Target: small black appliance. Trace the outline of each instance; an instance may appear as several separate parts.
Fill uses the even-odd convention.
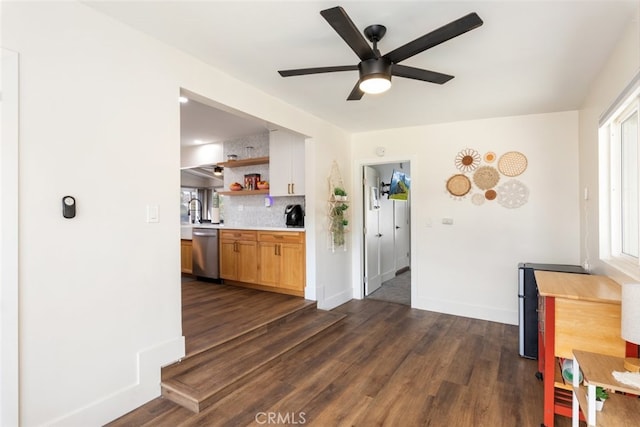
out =
[[[519,331],[519,355],[526,358],[534,359],[538,359],[538,290],[535,275],[535,271],[549,271],[578,274],[588,274],[588,271],[577,265],[568,265],[528,263],[520,263],[518,267]]]
[[[304,215],[303,210],[301,205],[296,204],[294,205],[287,205],[285,209],[286,225],[288,227],[304,227]]]

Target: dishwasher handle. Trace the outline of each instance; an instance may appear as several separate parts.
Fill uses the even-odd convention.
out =
[[[217,236],[217,230],[213,229],[214,230],[204,229],[193,229],[192,234],[194,236],[198,236],[213,237]]]

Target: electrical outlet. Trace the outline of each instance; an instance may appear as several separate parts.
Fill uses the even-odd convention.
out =
[[[453,218],[442,218],[442,224],[447,225],[453,225]]]

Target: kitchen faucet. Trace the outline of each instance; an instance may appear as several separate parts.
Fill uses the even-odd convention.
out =
[[[189,214],[191,217],[192,206],[192,202],[195,201],[199,202],[200,206],[199,211],[199,215],[197,218],[199,223],[202,223],[202,202],[197,198],[193,198],[188,201],[189,208]],[[197,222],[196,221],[195,209],[193,209],[194,213],[194,214],[191,221],[193,223]]]

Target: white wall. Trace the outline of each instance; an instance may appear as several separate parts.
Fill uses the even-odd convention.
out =
[[[581,258],[583,262],[588,260],[593,272],[597,274],[606,274],[621,281],[627,281],[629,278],[599,260],[599,199],[598,170],[599,166],[598,153],[598,122],[600,115],[604,113],[640,69],[640,5],[638,16],[632,20],[592,86],[580,111],[579,131],[580,189],[589,188],[589,200],[581,202]]]
[[[0,425],[18,425],[19,415],[19,402],[18,397],[19,387],[18,368],[19,364],[18,307],[19,296],[18,275],[18,190],[19,186],[18,171],[18,138],[19,108],[18,104],[19,74],[19,59],[17,53],[1,48],[2,64],[0,86],[1,95],[0,100],[1,133],[0,156],[0,225],[0,302],[1,308],[0,313]]]
[[[385,146],[388,160],[411,159],[412,237],[412,303],[413,307],[513,324],[517,324],[517,266],[519,262],[539,262],[569,264],[579,263],[578,158],[578,112],[561,112],[549,114],[499,118],[356,134],[353,139],[354,169],[365,163],[379,162],[381,158],[373,158],[376,146]],[[458,172],[454,164],[456,154],[468,146],[482,153],[493,151],[499,155],[509,151],[520,151],[528,157],[528,169],[517,179],[527,185],[530,191],[528,203],[517,209],[506,209],[493,201],[476,207],[467,196],[464,200],[454,200],[445,189],[446,179]],[[354,235],[354,250],[360,251],[360,235]],[[442,225],[441,220],[446,217],[453,219],[454,225]],[[354,274],[354,295],[359,286],[355,281],[360,272]],[[354,253],[354,260],[358,259],[360,253]],[[362,216],[356,213],[354,219]]]
[[[348,134],[244,84],[187,55],[158,42],[76,2],[2,2],[2,45],[21,54],[20,87],[19,237],[20,411],[23,425],[101,425],[159,394],[160,366],[181,357],[184,351],[181,328],[179,238],[180,137],[178,97],[181,87],[259,118],[314,137],[307,203],[318,223],[307,226],[309,250],[319,273],[308,278],[309,286],[322,288],[320,305],[340,304],[351,296],[348,255],[329,253],[313,232],[322,232],[326,179],[332,158],[347,158]],[[68,194],[77,198],[78,214],[74,220],[61,218],[61,197]],[[159,206],[160,223],[145,223],[146,205]],[[343,165],[346,176],[350,176],[349,165]]]

